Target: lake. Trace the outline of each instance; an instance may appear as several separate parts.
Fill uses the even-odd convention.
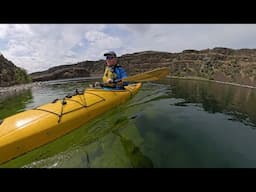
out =
[[[256,152],[253,148],[256,144],[256,89],[247,88],[204,81],[165,78],[160,81],[143,83],[141,90],[134,97],[124,104],[91,121],[87,124],[50,143],[25,154],[0,166],[0,167],[51,168],[234,168],[241,167],[245,168],[256,167]],[[52,101],[57,98],[62,98],[68,94],[74,93],[75,89],[82,90],[95,80],[90,78],[82,78],[78,79],[62,80],[44,82],[40,86],[34,87],[28,90],[0,98],[0,120],[11,115]]]

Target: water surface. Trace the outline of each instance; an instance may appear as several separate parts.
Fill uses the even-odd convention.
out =
[[[192,80],[166,79],[161,81],[144,83],[139,93],[126,103],[108,112],[69,134],[0,166],[11,167],[84,168],[135,168],[139,167],[184,168],[205,168],[256,167],[256,152],[253,148],[256,144],[256,93],[254,89],[216,83]],[[45,82],[40,86],[0,100],[0,119],[24,110],[30,109],[58,98],[63,98],[66,94],[74,93],[75,89],[81,90],[94,80],[90,79],[73,79],[67,80]]]

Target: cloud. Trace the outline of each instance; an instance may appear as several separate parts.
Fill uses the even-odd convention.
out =
[[[147,30],[148,32],[153,24],[122,24],[118,26],[129,31],[136,34],[142,34],[147,33]]]
[[[219,46],[227,47],[236,49],[243,48],[254,48],[256,44],[255,34],[256,30],[256,24],[159,24],[139,25],[141,24],[133,25],[128,24],[120,26],[123,28],[130,31],[133,35],[133,41],[136,43],[132,46],[138,50],[153,50],[173,52],[179,52],[185,49],[195,49],[199,50]]]
[[[1,39],[5,38],[8,30],[8,24],[1,24],[0,27],[0,39]]]
[[[41,70],[45,70],[56,65],[60,65],[68,63],[76,62],[77,54],[71,50],[73,47],[81,43],[84,38],[84,34],[90,30],[103,30],[105,26],[101,24],[95,25],[86,25],[78,24],[80,25],[72,24],[68,25],[54,24],[34,24],[30,25],[0,25],[2,27],[0,29],[4,29],[1,34],[2,38],[8,38],[7,48],[1,51],[8,59],[13,61],[17,65],[26,69],[30,72]]]
[[[118,55],[149,50],[173,52],[179,52],[185,49],[195,49],[199,50],[219,46],[227,47],[236,49],[243,48],[255,48],[256,42],[255,33],[256,35],[256,24],[0,24],[0,51],[7,59],[12,61],[18,66],[24,68],[29,72],[44,70],[57,65],[69,64],[87,60],[95,60],[104,59],[103,54],[106,51],[112,50],[116,51]]]
[[[89,57],[93,59],[99,58],[100,57],[98,56],[103,57],[104,52],[111,50],[119,49],[123,44],[121,40],[117,37],[114,37],[107,34],[103,32],[95,31],[90,31],[85,34],[86,41],[87,40],[89,43],[89,47],[86,51],[87,58],[88,57]]]

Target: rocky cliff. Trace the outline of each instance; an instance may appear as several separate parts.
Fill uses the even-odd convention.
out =
[[[27,74],[26,70],[18,67],[12,62],[8,60],[0,53],[0,87],[10,86],[12,85],[26,83],[31,82],[31,77],[28,75]]]
[[[58,79],[64,78],[83,77],[96,76],[100,76],[104,73],[105,65],[105,60],[100,60],[98,61],[85,61],[74,64],[68,65],[62,65],[55,67],[49,69],[45,71],[32,73],[30,75],[34,81],[42,81]],[[165,61],[170,61],[171,53],[158,52],[152,51],[143,52],[124,55],[118,58],[119,62],[126,70],[127,74],[131,75],[159,67],[164,66],[168,66],[171,64]]]
[[[103,73],[104,67],[104,61],[102,60],[100,61],[88,61],[80,62],[75,64],[67,65],[62,65],[51,68],[45,71],[32,73],[30,75],[33,81],[45,81],[49,80],[62,79],[80,77],[85,77],[94,76],[98,74],[100,75]]]
[[[237,49],[239,50],[219,47],[197,51],[199,50],[185,50],[179,53],[172,53],[164,52],[148,51],[122,55],[119,59],[119,63],[124,67],[129,75],[138,73],[160,67],[169,66],[171,71],[171,76],[188,77],[200,77],[212,80],[216,80],[229,82],[233,82],[241,84],[256,86],[256,49]],[[102,60],[98,61],[86,61],[74,64],[55,67],[43,72],[32,73],[31,76],[34,81],[43,80],[48,80],[62,78],[76,77],[89,76],[102,75],[104,70],[105,61]]]
[[[198,51],[194,50],[186,50],[181,53],[177,54],[176,58],[172,60],[172,64],[170,66],[173,75],[187,77],[185,76],[190,76],[201,77],[212,80],[217,80],[227,82],[232,82],[241,84],[248,85],[256,86],[256,49],[241,49],[237,50],[225,48],[217,47],[217,48]]]

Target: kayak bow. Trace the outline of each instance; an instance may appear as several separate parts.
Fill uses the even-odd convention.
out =
[[[88,88],[82,93],[78,93],[73,96],[68,96],[63,99],[57,99],[52,102],[17,114],[6,118],[0,123],[0,164],[1,164],[21,155],[58,138],[81,126],[91,120],[113,108],[125,102],[135,94],[137,93],[141,86],[141,83],[135,83],[127,86],[126,85],[124,90],[108,90]]]

